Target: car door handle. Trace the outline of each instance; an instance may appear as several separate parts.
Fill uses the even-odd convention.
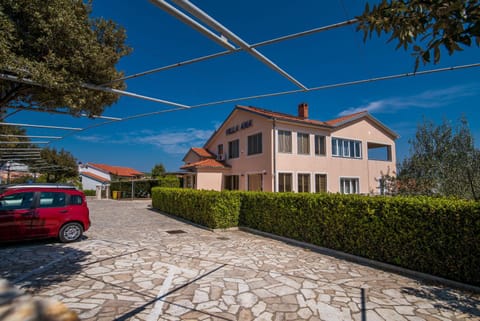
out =
[[[66,210],[61,210],[60,213],[63,213],[61,214],[66,213],[69,211],[65,209]]]

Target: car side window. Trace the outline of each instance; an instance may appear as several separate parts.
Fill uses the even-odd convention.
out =
[[[34,192],[19,192],[21,193],[16,193],[4,196],[5,197],[0,198],[0,210],[8,210],[23,209],[27,209],[31,208],[33,202]]]
[[[82,205],[83,201],[82,197],[79,195],[70,195],[70,204],[73,205]]]
[[[66,194],[61,192],[41,192],[40,195],[40,206],[38,206],[42,208],[57,207],[64,207],[66,203]]]

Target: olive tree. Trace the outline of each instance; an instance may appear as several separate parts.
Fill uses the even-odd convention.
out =
[[[457,51],[461,51],[463,46],[480,45],[480,2],[476,0],[450,0],[436,1],[414,0],[382,0],[378,4],[371,6],[367,3],[363,14],[357,17],[358,21],[357,30],[364,31],[364,40],[376,32],[379,36],[384,32],[390,36],[389,41],[396,39],[398,42],[397,49],[402,47],[406,49],[413,48],[413,54],[415,58],[415,70],[417,70],[420,61],[427,64],[433,59],[434,64],[438,62],[441,56],[441,48],[444,47],[450,55]]]
[[[473,138],[466,119],[462,118],[457,126],[453,126],[445,120],[441,125],[436,125],[430,121],[426,121],[418,126],[415,139],[411,140],[411,154],[400,164],[398,173],[399,189],[400,194],[434,195],[453,196],[476,200],[480,200],[480,151],[475,147]]]

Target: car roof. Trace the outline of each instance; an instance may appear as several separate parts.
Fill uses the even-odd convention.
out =
[[[46,183],[31,183],[29,184],[16,184],[6,185],[0,186],[0,191],[3,192],[7,190],[18,189],[26,189],[24,188],[33,189],[31,188],[36,189],[36,188],[41,189],[61,189],[76,190],[76,186],[68,184]]]

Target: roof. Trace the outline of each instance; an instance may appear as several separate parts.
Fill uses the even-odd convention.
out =
[[[301,117],[283,113],[275,112],[257,107],[237,105],[234,109],[227,117],[219,128],[222,128],[234,114],[238,110],[240,110],[255,114],[273,120],[279,120],[314,126],[319,126],[329,131],[333,132],[341,127],[357,121],[361,119],[366,118],[378,126],[394,139],[396,139],[400,136],[390,129],[374,117],[367,111],[362,111],[327,121],[323,121],[307,119]],[[209,145],[210,141],[220,132],[216,130],[205,143],[204,147]]]
[[[208,158],[203,160],[185,165],[179,168],[184,169],[203,168],[224,168],[228,167],[226,166],[222,163],[214,159]]]
[[[243,106],[237,105],[235,109],[240,109],[270,118],[280,119],[281,120],[297,122],[301,123],[326,127],[334,130],[340,127],[364,118],[368,118],[377,125],[394,138],[400,137],[394,132],[374,117],[367,111],[362,111],[348,115],[343,116],[332,120],[326,121],[322,121],[307,119],[300,117],[282,113],[274,112],[267,110],[255,107],[249,106]]]
[[[251,106],[245,106],[237,105],[236,108],[247,111],[270,118],[280,119],[282,120],[298,122],[322,126],[326,126],[328,125],[324,122],[316,120],[307,119],[300,117],[283,113],[275,112],[260,108]]]
[[[327,124],[334,127],[337,126],[339,126],[350,121],[360,118],[360,117],[368,115],[368,112],[366,111],[363,111],[352,114],[343,116],[332,120],[326,121]]]
[[[215,156],[207,150],[203,148],[194,147],[190,149],[199,156],[203,158],[214,158]]]
[[[47,183],[30,183],[26,184],[18,184],[4,185],[0,187],[3,189],[8,189],[27,188],[47,188],[68,189],[75,189],[77,188],[73,185],[69,184]]]
[[[367,118],[368,119],[382,129],[388,135],[390,135],[393,139],[397,139],[400,136],[377,119],[371,115],[368,111],[362,111],[353,114],[347,115],[331,120],[327,121],[326,123],[331,126],[335,129],[349,124],[357,121],[361,119]]]
[[[101,170],[117,176],[128,177],[143,176],[144,174],[143,173],[131,168],[126,167],[114,166],[107,165],[103,164],[100,164],[88,163],[89,166],[94,167]]]
[[[102,183],[106,183],[110,182],[109,179],[107,179],[103,177],[99,176],[89,172],[81,172],[80,175],[85,176],[89,178]]]

